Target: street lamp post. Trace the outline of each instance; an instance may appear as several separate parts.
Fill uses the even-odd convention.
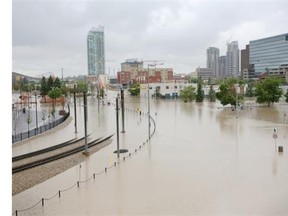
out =
[[[37,95],[35,92],[35,98],[36,112],[36,129],[38,132],[38,117],[37,104]]]
[[[87,156],[89,155],[88,149],[87,136],[87,96],[86,91],[83,91],[83,95],[84,107],[84,125],[85,141],[85,151],[82,153]]]
[[[119,153],[120,155],[119,142],[119,113],[118,100],[118,96],[116,99],[116,123],[117,139],[117,156],[118,158],[120,157]]]
[[[147,84],[148,88],[148,138],[150,142],[150,132],[151,134],[150,129],[150,125],[151,127],[150,122],[150,93],[149,78],[149,66],[153,66],[148,64],[148,69],[147,78],[148,86]]]
[[[125,124],[124,119],[125,121],[124,114],[124,91],[122,88],[120,93],[121,97],[121,105],[122,119],[122,129],[121,133],[125,133]]]
[[[238,84],[235,84],[236,98],[236,118],[238,118]]]
[[[148,88],[148,138],[150,142],[151,131],[151,127],[150,114],[150,88],[149,81],[150,83],[149,77],[150,79],[149,74],[149,70],[150,66],[154,66],[155,68],[155,72],[156,70],[156,65],[163,65],[163,63],[161,63],[157,64],[155,60],[155,63],[153,64],[148,64],[148,69],[147,78],[148,86],[147,84]]]
[[[77,133],[77,118],[76,103],[76,85],[74,85],[73,100],[74,98],[74,122],[75,132],[73,133]]]

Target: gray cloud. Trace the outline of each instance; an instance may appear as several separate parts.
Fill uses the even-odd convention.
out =
[[[232,35],[232,40],[238,40],[241,50],[251,40],[257,39],[287,32],[288,23],[284,21],[287,17],[287,3],[283,1],[194,1],[182,0],[166,1],[162,0],[154,1],[145,0],[131,1],[126,0],[102,1],[37,0],[24,1],[18,0],[13,0],[12,21],[13,60],[12,65],[13,71],[33,75],[37,75],[47,72],[54,72],[56,75],[60,75],[61,68],[64,68],[64,76],[70,75],[87,74],[86,38],[89,30],[92,26],[104,25],[105,29],[106,67],[107,72],[117,71],[120,67],[121,62],[128,58],[137,58],[145,60],[163,60],[166,67],[173,67],[175,73],[189,73],[199,66],[205,67],[206,61],[206,49],[210,46],[216,46],[220,48],[220,52],[224,55],[226,51],[226,42]]]

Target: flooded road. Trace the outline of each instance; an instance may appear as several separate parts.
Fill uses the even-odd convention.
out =
[[[119,160],[113,152],[116,148],[116,134],[110,145],[91,155],[80,166],[76,166],[44,182],[13,197],[13,212],[20,210],[17,215],[199,215],[288,215],[288,210],[288,118],[283,116],[288,112],[288,105],[268,107],[249,107],[237,112],[230,109],[223,109],[219,103],[184,103],[179,100],[151,100],[151,115],[156,124],[155,133],[149,142],[148,137],[147,98],[136,98],[125,95],[125,133],[120,133],[120,148],[128,149],[130,153],[122,154]],[[88,130],[92,137],[104,136],[116,132],[116,114],[114,105],[98,106],[96,101],[90,100],[88,109],[89,113]],[[74,136],[74,122],[73,121],[61,131],[57,131],[52,137],[58,137],[58,141],[67,139]],[[37,141],[24,145],[13,148],[13,154],[20,154],[28,149],[39,148],[39,139],[37,147]],[[84,133],[81,118],[83,111],[79,107],[79,131],[78,136]],[[284,153],[276,152],[275,145],[284,147]],[[276,143],[272,136],[274,128],[278,131]],[[85,182],[64,192],[78,181]],[[35,204],[44,197],[46,205]],[[106,167],[112,167],[107,171],[97,175]],[[119,112],[119,126],[121,131],[121,116]],[[114,92],[111,97],[111,102],[115,101]],[[136,112],[137,108],[142,110],[142,115]],[[59,190],[63,191],[59,199],[58,193]],[[113,162],[120,162],[114,167]],[[97,173],[95,179],[90,177]],[[33,209],[25,210],[34,205]]]

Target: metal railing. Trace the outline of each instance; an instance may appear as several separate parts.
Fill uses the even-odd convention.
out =
[[[59,125],[65,121],[70,115],[70,112],[68,112],[58,119],[48,123],[48,124],[43,125],[37,128],[34,128],[28,131],[22,132],[18,134],[14,135],[12,135],[12,143],[13,143],[24,140],[42,133],[47,131]]]

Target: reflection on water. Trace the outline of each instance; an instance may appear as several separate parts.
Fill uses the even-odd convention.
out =
[[[220,105],[208,102],[199,103],[186,103],[176,100],[151,100],[151,116],[156,120],[156,131],[150,142],[146,142],[148,134],[147,105],[147,98],[126,97],[125,110],[125,133],[120,133],[120,148],[128,149],[134,155],[130,157],[128,153],[120,156],[122,161],[119,166],[113,167],[90,181],[68,191],[61,196],[47,202],[44,207],[38,206],[29,211],[21,212],[21,215],[101,215],[105,214],[122,215],[161,215],[182,214],[193,215],[201,214],[216,215],[288,215],[288,191],[287,187],[288,177],[288,144],[287,140],[288,130],[288,125],[283,123],[283,108],[275,106],[271,108],[261,107],[246,108],[238,113],[238,119],[231,109],[219,109]],[[112,153],[116,148],[116,137],[113,142],[102,150],[90,156],[81,166],[76,166],[53,178],[13,197],[13,212],[17,209],[24,209],[34,204],[43,197],[49,197],[59,190],[74,184],[80,177],[82,181],[118,161],[117,155]],[[92,103],[89,109],[89,130],[94,138],[116,131],[115,120],[115,106],[101,105],[98,113],[97,103]],[[284,151],[281,155],[276,152],[272,132],[272,128],[278,128],[277,145],[284,146]],[[142,112],[141,116],[135,110],[140,108]],[[123,156],[128,157],[124,162]],[[139,145],[143,146],[140,151]]]

